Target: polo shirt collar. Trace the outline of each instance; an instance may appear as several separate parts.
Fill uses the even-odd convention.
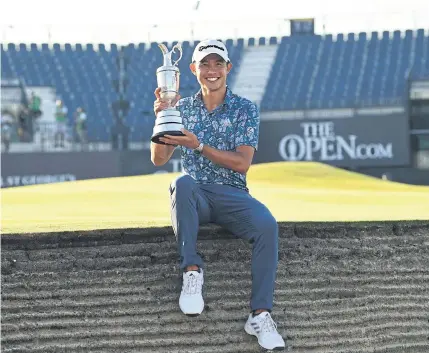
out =
[[[232,103],[232,98],[233,94],[228,85],[226,88],[226,93],[223,104],[221,105],[228,107],[230,107]],[[202,98],[202,93],[201,88],[193,97],[193,105],[196,106],[203,106],[204,104]]]

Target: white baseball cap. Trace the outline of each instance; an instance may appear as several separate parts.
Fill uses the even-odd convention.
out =
[[[223,58],[226,62],[230,61],[228,54],[227,48],[221,41],[215,40],[203,40],[195,47],[192,58],[192,62],[199,62],[204,59],[207,55],[212,54],[217,54]]]

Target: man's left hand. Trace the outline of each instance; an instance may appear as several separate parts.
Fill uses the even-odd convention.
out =
[[[160,142],[161,141],[167,144],[184,146],[190,149],[194,149],[198,147],[200,143],[196,135],[189,131],[185,129],[181,129],[182,133],[183,131],[184,136],[180,136],[164,135],[166,136],[160,138]]]

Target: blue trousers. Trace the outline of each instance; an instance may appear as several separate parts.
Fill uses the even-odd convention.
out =
[[[197,265],[203,268],[203,262],[196,250],[197,237],[200,224],[215,223],[239,237],[253,243],[251,269],[252,279],[251,310],[264,309],[272,311],[274,290],[278,258],[278,225],[275,219],[267,207],[253,197],[246,191],[231,186],[215,184],[204,185],[195,183],[194,179],[187,175],[182,175],[173,181],[170,186],[172,226],[176,236],[181,260],[180,267],[184,269],[191,265]]]

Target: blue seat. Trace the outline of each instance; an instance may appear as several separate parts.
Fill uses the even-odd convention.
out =
[[[389,102],[400,102],[406,93],[406,74],[412,67],[417,76],[422,76],[424,71],[429,71],[429,51],[428,36],[420,29],[416,31],[408,30],[402,33],[398,30],[391,32],[387,31],[379,32],[338,34],[335,38],[331,35],[325,35],[319,41],[318,36],[301,36],[282,36],[261,105],[261,110],[270,110],[349,107],[361,104],[377,105]]]
[[[292,36],[258,38],[258,45],[279,45],[260,107],[261,111],[267,111],[291,109],[332,108],[359,105],[375,105],[398,101],[404,96],[406,88],[406,75],[411,69],[414,76],[429,74],[429,38],[422,29],[415,31],[394,31],[349,33],[336,35]],[[70,43],[66,43],[63,48],[56,42],[51,48],[46,42],[39,46],[34,43],[17,45],[10,43],[2,47],[1,73],[4,77],[13,75],[21,78],[29,85],[53,85],[58,95],[64,99],[69,110],[69,122],[77,106],[83,106],[88,112],[89,129],[88,134],[90,141],[109,141],[111,128],[114,119],[110,104],[118,98],[111,81],[119,76],[116,62],[121,46],[117,44],[110,45],[98,44],[77,44],[74,49]],[[131,141],[149,140],[153,125],[152,109],[154,97],[153,91],[157,85],[155,71],[162,63],[162,53],[155,42],[148,44],[141,43],[127,45],[124,50],[129,60],[127,75],[129,81],[125,98],[131,101],[131,106],[126,119],[131,128]],[[180,75],[180,92],[183,97],[196,93],[200,86],[188,68],[196,42],[183,41],[183,58],[179,63]],[[230,38],[224,41],[234,66],[228,79],[231,85],[234,81],[241,66],[246,44],[255,46],[255,38]]]

